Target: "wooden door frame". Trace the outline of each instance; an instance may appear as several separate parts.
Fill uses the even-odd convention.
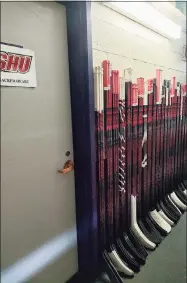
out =
[[[97,201],[96,178],[96,162],[95,135],[94,131],[95,127],[94,98],[92,47],[92,36],[91,13],[91,2],[61,2],[57,2],[65,5],[66,9],[67,25],[68,50],[69,64],[70,89],[72,118],[73,144],[75,168],[75,184],[76,206],[77,235],[78,251],[78,273],[81,277],[81,282],[79,277],[78,281],[82,283],[85,281],[88,283],[88,278],[94,278],[97,274],[99,269],[98,250],[98,214]]]

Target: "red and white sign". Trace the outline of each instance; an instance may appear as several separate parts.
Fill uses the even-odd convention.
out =
[[[3,86],[26,87],[36,87],[37,85],[36,79],[35,56],[34,52],[32,50],[16,47],[3,44],[1,44],[0,55],[0,68],[1,74],[0,85]]]

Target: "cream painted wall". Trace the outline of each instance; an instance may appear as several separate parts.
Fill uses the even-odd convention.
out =
[[[134,81],[137,77],[141,76],[146,79],[155,76],[155,71],[157,67],[163,69],[163,77],[170,79],[174,74],[180,82],[186,82],[186,62],[182,60],[182,48],[186,41],[186,36],[185,32],[181,32],[181,39],[171,41],[159,35],[136,23],[122,15],[99,3],[93,2],[92,5],[92,31],[93,55],[94,65],[100,64],[102,60],[107,59],[111,61],[113,68],[119,69],[122,75],[124,70],[130,66],[133,68],[133,74],[132,78]]]

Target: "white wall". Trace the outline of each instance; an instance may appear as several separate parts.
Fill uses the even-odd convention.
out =
[[[186,81],[186,62],[182,60],[182,47],[186,41],[186,34],[182,32],[180,40],[171,41],[159,35],[136,23],[122,15],[99,3],[92,3],[92,31],[93,53],[94,66],[101,63],[101,61],[107,59],[111,61],[112,67],[120,70],[121,75],[123,75],[123,71],[130,66],[133,68],[133,80],[140,76],[146,79],[148,78],[155,77],[155,71],[157,67],[163,69],[163,77],[170,79],[172,75],[175,75],[179,81],[184,82]]]

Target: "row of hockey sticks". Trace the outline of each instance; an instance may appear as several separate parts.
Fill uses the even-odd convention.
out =
[[[153,93],[156,98],[156,105],[153,109],[152,116],[149,117],[150,113],[151,105],[151,92],[149,95],[148,107],[147,105],[146,107],[144,102],[143,110],[143,114],[144,124],[143,122],[144,133],[142,145],[143,145],[142,172],[142,187],[141,194],[144,200],[144,207],[146,210],[146,205],[148,202],[148,198],[150,198],[151,194],[147,194],[146,190],[150,189],[150,185],[155,187],[156,185],[157,189],[155,192],[153,191],[152,195],[156,196],[158,190],[158,195],[155,199],[157,200],[161,197],[158,189],[162,181],[161,177],[162,165],[162,150],[159,150],[160,146],[163,142],[160,139],[161,130],[160,132],[161,119],[160,119],[162,111],[162,103],[160,106],[160,99],[158,100],[157,90],[153,92]],[[161,211],[159,206],[157,206],[157,209],[158,210],[152,209],[149,216],[156,226],[161,229],[161,234],[167,234],[172,229],[162,221],[157,212],[157,210],[164,216],[166,215]],[[152,122],[153,117],[157,122],[152,124],[152,143],[150,137],[150,128],[149,125],[147,131],[147,125],[151,124],[146,121]],[[158,75],[154,85],[156,88],[160,83],[160,72],[161,71],[157,70]],[[161,240],[160,236],[158,240],[159,233],[154,233],[157,237],[155,240],[158,244]],[[150,182],[150,168],[153,171],[151,184]],[[133,115],[133,122],[132,124],[136,123],[136,115]],[[140,220],[139,225],[145,232],[145,230]],[[135,110],[135,107],[132,107],[132,112],[137,113],[137,110]],[[150,249],[151,247],[150,243],[145,242],[145,246],[147,243]],[[141,107],[139,104],[139,113],[141,113]],[[138,80],[140,83],[143,79],[139,78]],[[152,146],[153,152],[151,150],[151,146],[154,142],[154,146]],[[159,227],[158,224],[163,224],[161,225],[165,227]],[[135,151],[135,147],[133,144],[133,152]],[[141,90],[141,86],[139,83],[139,90]],[[129,164],[136,163],[131,161]],[[156,123],[156,129],[153,127]],[[157,157],[155,161],[155,159],[155,152]],[[148,140],[148,147],[147,145],[146,140]],[[154,206],[153,202],[150,206]],[[142,238],[142,242],[146,239]],[[136,139],[137,134],[135,134],[135,139]],[[142,132],[140,129],[140,136]],[[135,133],[138,131],[135,129]],[[140,151],[139,155],[140,157],[141,153]],[[134,176],[137,174],[133,174],[133,178]],[[139,116],[139,121],[141,121],[140,118]],[[156,134],[156,140],[155,137],[155,132]],[[178,127],[178,128],[180,132],[180,128]],[[142,85],[144,86],[144,82]],[[141,129],[141,125],[139,128]],[[151,237],[149,238],[155,239]],[[136,181],[135,184],[136,187]],[[154,190],[154,188],[151,189]]]
[[[112,147],[113,143],[113,138],[115,135],[115,131],[113,134],[113,105],[115,102],[115,93],[111,92],[115,89],[114,82],[119,75],[113,72],[111,77],[109,74],[110,71],[108,62],[103,62],[104,73],[104,81],[103,78],[103,69],[100,67],[96,67],[94,72],[95,94],[96,123],[96,133],[97,155],[98,190],[99,202],[100,224],[100,239],[102,256],[104,260],[102,263],[112,281],[117,282],[122,282],[119,272],[127,267],[125,267],[114,245],[114,234],[115,232],[113,218],[114,220],[113,189],[113,185],[116,185],[113,181],[113,155],[114,151]],[[126,269],[130,276],[131,270],[127,269]],[[118,263],[118,272],[115,267]],[[112,89],[111,86],[111,81],[112,83]]]
[[[124,202],[125,198],[120,201],[118,186],[118,174],[119,168],[118,164],[119,150],[119,140],[118,136],[119,126],[119,112],[119,73],[114,71],[109,76],[110,65],[109,67],[109,62],[103,62],[104,76],[104,97],[103,97],[102,74],[102,68],[100,67],[95,68],[95,95],[96,115],[97,159],[98,184],[100,220],[100,232],[101,248],[108,272],[111,277],[119,282],[121,280],[119,274],[127,274],[130,276],[134,276],[134,271],[128,267],[125,261],[131,260],[131,264],[138,272],[139,266],[125,247],[133,249],[132,241],[134,241],[133,234],[129,236],[131,240],[125,235],[121,234],[121,219],[123,222],[123,211],[124,205],[127,207]],[[135,254],[143,264],[144,260],[134,247]],[[144,251],[146,256],[147,254],[139,243],[139,249]],[[119,214],[119,206],[121,207],[122,217]],[[115,269],[115,265],[119,273]]]
[[[155,105],[155,98],[157,94],[158,78],[152,85],[147,106],[145,96],[141,89],[143,84],[142,79],[138,79],[138,87],[130,82],[125,82],[125,78],[119,78],[119,71],[110,71],[110,62],[104,60],[103,67],[96,67],[94,72],[95,92],[96,129],[98,188],[100,221],[100,234],[101,250],[103,255],[105,266],[111,278],[117,282],[121,282],[121,276],[126,275],[133,276],[135,271],[139,271],[140,264],[145,263],[147,253],[144,247],[152,249],[161,242],[160,232],[165,235],[170,231],[170,227],[158,212],[159,208],[155,209],[155,197],[157,189],[154,185],[158,186],[156,176],[164,182],[164,174],[157,173],[159,163],[162,159],[167,161],[168,152],[163,155],[160,154],[160,150],[155,151],[155,147],[160,148],[159,144],[161,135],[158,120],[159,115],[164,112],[160,105]],[[167,115],[164,114],[164,126],[169,132],[169,124]],[[167,196],[177,212],[181,212]],[[167,171],[169,164],[165,161],[165,168],[163,172]],[[185,138],[186,132],[184,125],[182,128]],[[146,214],[149,209],[152,209],[148,216]],[[166,138],[168,136],[165,129],[164,133]],[[136,204],[137,205],[138,219],[136,212]],[[154,134],[150,135],[150,128]],[[163,85],[163,91],[167,92]],[[181,167],[185,165],[183,160]],[[119,114],[120,120],[116,119]],[[183,117],[185,112],[183,107]],[[117,133],[119,130],[119,139]],[[185,151],[185,142],[183,146]],[[118,162],[119,157],[119,166],[117,166]]]
[[[161,103],[164,97],[170,101],[169,90],[170,90],[169,86],[165,87],[160,84],[161,79],[160,76],[161,75],[160,70],[157,70],[157,77],[153,85],[153,100],[150,93],[147,100],[148,104],[144,102],[143,113],[144,121],[143,125],[144,129],[144,135],[142,145],[143,145],[142,172],[142,181],[141,196],[143,193],[143,200],[145,211],[144,216],[143,227],[141,220],[138,224],[141,229],[147,237],[147,241],[141,234],[141,240],[146,247],[152,249],[154,248],[154,243],[159,244],[161,240],[160,234],[165,235],[171,231],[171,228],[169,224],[174,224],[166,215],[171,215],[164,204],[161,200],[164,196],[164,192],[161,184],[164,182],[163,167],[163,155],[164,151],[162,146],[163,144],[163,135],[164,133],[161,126],[163,122],[161,118],[163,113],[163,107],[164,103]],[[170,147],[171,143],[170,130],[169,125],[171,121],[166,120],[166,125],[168,132],[167,137],[169,136],[166,150],[167,156],[166,163],[167,171],[170,175],[170,180],[172,175],[171,167],[172,159],[169,154],[172,148]],[[151,198],[149,212],[146,218],[147,210],[146,206],[149,202],[150,196]],[[177,201],[176,195],[173,191],[170,197]],[[151,130],[150,132],[149,122],[152,122],[152,135],[150,136]],[[175,135],[177,140],[177,135],[180,130],[179,123],[176,128],[178,130]],[[154,224],[154,227],[149,227],[149,231],[145,231],[149,224]],[[186,209],[186,206],[179,202],[181,209]],[[180,102],[177,108],[179,115],[180,111]],[[176,112],[174,118],[177,120],[179,116]],[[182,196],[184,203],[185,201],[185,196]],[[153,103],[151,108],[151,99]],[[152,116],[150,111],[152,107]],[[150,175],[152,179],[150,183]],[[146,102],[145,95],[144,95],[144,99]],[[170,109],[165,113],[170,112]],[[152,245],[148,240],[151,240]],[[144,83],[142,83],[143,87]],[[144,94],[144,87],[143,92]]]
[[[169,203],[167,204],[159,201],[164,197],[164,192],[160,186],[164,180],[164,175],[162,174],[163,166],[163,149],[161,146],[163,143],[161,128],[161,122],[163,122],[160,118],[163,113],[163,105],[159,103],[161,99],[158,99],[157,90],[160,83],[160,71],[157,71],[159,75],[155,81],[152,93],[156,100],[152,99],[150,94],[148,98],[148,107],[144,101],[143,112],[144,124],[143,122],[144,133],[142,142],[143,148],[142,155],[143,153],[142,164],[142,187],[140,196],[142,196],[144,209],[143,212],[144,215],[143,222],[141,220],[137,221],[136,216],[136,199],[138,195],[132,194],[132,208],[135,207],[132,211],[132,215],[134,218],[131,223],[134,231],[146,248],[152,249],[156,246],[153,244],[159,244],[161,241],[161,235],[165,235],[170,232],[171,228],[168,224],[174,224],[169,218],[169,208],[172,209],[170,202],[175,206],[169,196],[167,196]],[[186,209],[186,205],[182,204],[182,200],[185,204],[184,186],[182,189],[180,203],[176,195],[181,193],[178,190],[170,195],[183,211]],[[171,170],[171,158],[167,158],[166,166],[169,172],[173,174]],[[149,202],[151,196],[150,211],[146,218],[146,213],[147,209],[146,206]],[[165,93],[164,98],[168,91],[168,98],[169,96],[169,89],[162,87],[161,90]],[[151,99],[156,105],[152,109],[152,114],[150,117],[151,103]],[[169,152],[171,152],[170,146],[167,145],[167,157],[170,157]],[[150,129],[149,125],[152,121],[152,135],[150,139]],[[176,138],[177,140],[177,135],[181,130],[180,125],[177,125],[178,132],[176,132]],[[136,122],[133,115],[132,125]],[[135,111],[132,106],[132,113],[138,111]],[[168,135],[170,135],[170,130],[168,127]],[[180,111],[180,104],[178,104],[178,108]],[[139,106],[139,113],[141,113],[141,109]],[[165,125],[169,124],[167,119]],[[180,216],[180,215],[177,216],[176,222]],[[150,183],[150,176],[152,176],[152,179]],[[135,148],[133,143],[133,152]],[[184,139],[180,137],[180,141]],[[156,199],[158,203],[154,203]],[[141,84],[139,88],[141,90]],[[138,119],[140,123],[140,117]],[[150,174],[151,170],[153,174]],[[143,236],[141,231],[143,231]],[[182,127],[183,131],[184,127]]]
[[[131,242],[129,238],[125,241],[123,234],[121,235],[122,225],[121,218],[124,226],[124,218],[119,216],[119,206],[121,211],[126,203],[122,203],[125,199],[120,202],[120,194],[118,186],[119,178],[118,172],[119,170],[118,162],[119,154],[119,87],[119,73],[114,71],[110,74],[110,67],[109,62],[103,62],[103,69],[100,67],[96,67],[94,72],[95,92],[96,124],[97,163],[98,188],[100,223],[100,239],[102,255],[104,259],[104,264],[111,279],[122,283],[120,275],[127,274],[130,276],[134,276],[134,271],[126,264],[125,260],[131,259],[132,256],[124,246],[127,242],[128,247],[132,247],[133,235],[131,235]],[[139,265],[134,260],[132,263],[135,268],[139,268]],[[141,255],[137,252],[137,257],[138,255],[141,261]],[[104,70],[104,82],[103,79],[103,72]]]

